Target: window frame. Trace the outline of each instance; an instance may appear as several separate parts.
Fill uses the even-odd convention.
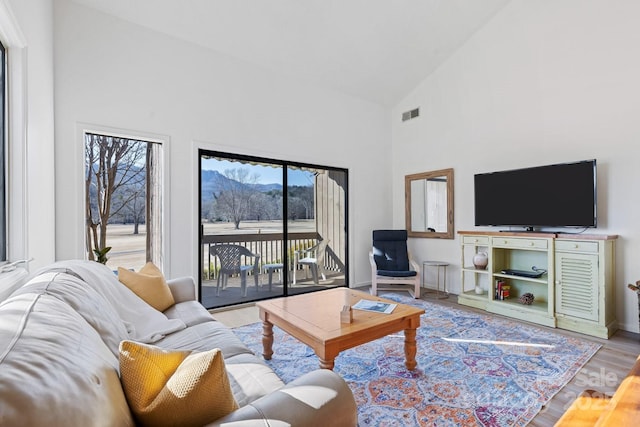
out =
[[[7,115],[7,104],[6,100],[7,92],[7,61],[6,48],[0,39],[0,41],[0,115],[1,119],[0,128],[0,265],[8,260],[8,248],[7,193],[7,184],[8,178],[7,167]]]
[[[80,216],[83,220],[78,224],[80,228],[81,246],[81,258],[87,256],[86,239],[84,179],[85,168],[84,153],[85,147],[84,143],[86,134],[95,134],[106,135],[138,141],[142,141],[155,144],[158,148],[154,154],[157,166],[156,189],[160,194],[160,201],[157,205],[157,214],[161,220],[159,228],[159,245],[152,245],[152,260],[162,270],[166,277],[171,277],[170,254],[171,243],[170,238],[170,199],[169,184],[170,156],[166,155],[166,150],[170,150],[170,137],[164,135],[141,131],[130,131],[113,127],[82,123],[77,123],[77,136],[79,143],[79,154],[82,159],[79,163],[81,168],[81,176],[82,184],[79,188],[78,198],[81,202],[79,208],[81,209]]]
[[[27,78],[27,64],[26,39],[10,6],[4,0],[0,0],[0,39],[4,45],[6,58],[5,65],[6,74],[5,101],[5,151],[4,155],[5,163],[5,177],[6,247],[6,260],[24,259],[28,258],[28,244],[29,240],[27,218],[28,214],[27,203],[27,153],[26,149],[27,133],[27,90],[26,86]]]

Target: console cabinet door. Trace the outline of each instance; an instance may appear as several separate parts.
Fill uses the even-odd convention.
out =
[[[599,317],[598,309],[599,305],[598,266],[598,254],[569,253],[557,252],[555,257],[556,313],[587,320],[598,321]]]

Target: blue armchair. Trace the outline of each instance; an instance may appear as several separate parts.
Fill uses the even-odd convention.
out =
[[[413,292],[404,286],[400,289],[407,290],[415,298],[420,298],[421,281],[420,280],[420,270],[418,264],[412,259],[407,247],[407,230],[373,230],[373,248],[369,255],[372,272],[372,280],[371,295],[377,295],[378,290],[399,290],[398,285],[413,285]],[[383,288],[378,285],[388,285]]]

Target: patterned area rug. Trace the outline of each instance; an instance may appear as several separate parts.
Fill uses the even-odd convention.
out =
[[[394,294],[381,295],[400,303],[421,306],[426,310],[417,333],[418,351],[417,357],[418,369],[409,372],[404,365],[403,332],[342,352],[336,360],[334,370],[346,380],[354,393],[358,408],[360,426],[525,426],[562,387],[566,385],[599,348],[599,344],[558,334],[542,329],[492,316],[472,313]],[[318,359],[310,348],[274,327],[273,359],[267,362],[286,383],[305,373],[318,368]],[[256,354],[262,354],[261,323],[256,323],[233,330]]]

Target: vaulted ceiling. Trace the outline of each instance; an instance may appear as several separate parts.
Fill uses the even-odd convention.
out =
[[[510,0],[72,0],[78,3],[120,18],[287,76],[387,106],[395,105],[494,16]]]

